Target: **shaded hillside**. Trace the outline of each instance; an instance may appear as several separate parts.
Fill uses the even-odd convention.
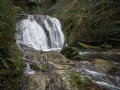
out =
[[[90,44],[100,44],[105,42],[106,41],[109,43],[114,44],[112,45],[120,44],[120,7],[120,1],[118,0],[58,0],[56,4],[55,4],[48,10],[47,14],[53,15],[54,16],[60,19],[62,23],[64,32],[66,37],[66,42],[70,45],[76,45],[79,43],[77,42],[82,42]]]
[[[16,44],[15,37],[15,33],[16,31],[15,29],[16,25],[15,27],[16,21],[16,13],[13,7],[11,2],[8,0],[3,0],[5,1],[0,1],[0,89],[3,90],[15,90],[19,87],[18,86],[20,83],[23,73],[24,67],[23,68],[24,63],[22,59],[21,55]]]

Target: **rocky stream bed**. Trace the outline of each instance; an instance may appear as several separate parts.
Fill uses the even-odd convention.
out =
[[[72,60],[68,59],[61,54],[57,51],[46,51],[48,52],[43,51],[39,51],[32,49],[28,49],[24,51],[24,59],[26,62],[26,67],[24,75],[24,79],[22,81],[20,88],[20,90],[120,90],[120,71],[119,58],[120,54],[119,51],[113,50],[115,51],[90,51],[92,52],[88,51],[80,52],[81,57],[82,55],[83,60]]]

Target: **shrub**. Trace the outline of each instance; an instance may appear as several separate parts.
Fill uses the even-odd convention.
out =
[[[61,52],[63,55],[69,59],[77,60],[81,60],[81,56],[79,54],[79,50],[77,48],[73,47],[64,47]]]

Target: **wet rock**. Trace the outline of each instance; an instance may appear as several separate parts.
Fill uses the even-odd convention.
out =
[[[31,62],[30,63],[31,68],[35,70],[37,72],[42,72],[40,73],[35,73],[35,75],[29,75],[26,81],[26,88],[25,90],[56,90],[103,90],[93,85],[93,84],[86,76],[79,74],[74,70],[75,68],[75,62],[72,60],[67,59],[67,58],[58,52],[54,51],[50,51],[48,52],[44,52],[40,53],[36,52],[27,52],[26,55],[28,59],[30,59]],[[35,62],[37,63],[34,63]]]
[[[47,81],[47,77],[44,75],[40,73],[39,73],[32,75],[28,76],[25,82],[25,90],[45,90],[46,89]]]
[[[48,72],[48,66],[44,65],[46,64],[40,63],[42,64],[38,63],[40,64],[30,64],[31,69],[32,69],[36,71]]]
[[[95,59],[94,63],[93,64],[96,69],[101,71],[105,73],[111,74],[115,72],[117,68],[115,64],[112,62],[107,60],[101,59]]]

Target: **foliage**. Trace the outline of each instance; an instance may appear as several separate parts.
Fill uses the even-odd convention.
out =
[[[79,50],[77,48],[73,47],[64,47],[61,52],[61,53],[69,59],[76,60],[81,60],[81,56],[79,54]]]
[[[10,47],[10,46],[14,41],[15,43],[14,33],[12,32],[15,32],[15,13],[13,9],[12,7],[11,9],[11,5],[10,1],[2,1],[4,0],[0,1],[0,47]]]
[[[1,76],[0,81],[0,88],[4,90],[5,89],[7,89],[12,90],[17,88],[19,83],[20,83],[20,79],[21,80],[24,68],[24,63],[19,52],[18,53],[18,49],[14,46],[14,49],[6,48],[0,48],[0,78]],[[13,85],[14,83],[14,87]]]
[[[15,29],[16,25],[15,27],[16,21],[16,13],[13,8],[12,3],[11,4],[10,0],[4,0],[0,1],[0,89],[3,90],[16,90],[18,88],[18,84],[19,84],[22,77],[23,72],[24,68],[24,66],[23,68],[24,63],[21,57],[21,53],[20,55],[17,45],[16,47],[15,34],[16,30]]]
[[[86,88],[90,86],[92,83],[88,78],[81,76],[78,74],[74,74],[74,72],[71,76],[71,78],[77,88],[79,89],[82,88],[80,89],[85,88]]]
[[[81,42],[92,44],[101,44],[107,41],[111,44],[114,44],[114,42],[119,42],[120,38],[119,35],[120,37],[120,1],[118,0],[81,0],[62,0],[58,2],[50,8],[48,14],[52,15],[60,19],[62,23],[64,32],[65,34],[66,42],[71,46],[76,46],[79,44],[77,43],[83,41]]]

